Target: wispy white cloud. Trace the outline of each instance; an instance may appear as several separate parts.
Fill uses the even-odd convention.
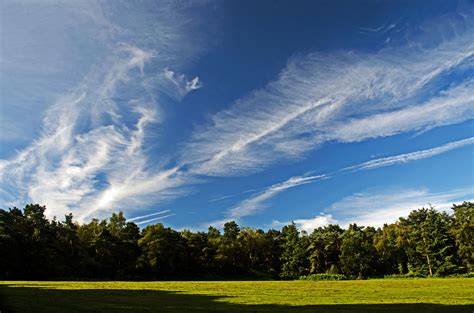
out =
[[[299,176],[293,177],[283,182],[272,185],[266,188],[261,192],[243,201],[236,206],[228,210],[228,218],[233,219],[237,219],[257,213],[260,210],[266,207],[267,204],[266,201],[287,189],[302,185],[311,183],[318,180],[326,179],[327,177],[323,175],[319,175],[317,176]]]
[[[187,95],[190,92],[198,89],[202,87],[202,83],[197,76],[189,80],[184,74],[179,74],[172,70],[167,68],[163,71],[162,75],[164,79],[163,83],[170,85],[170,87],[166,89],[167,94],[173,98],[180,99]]]
[[[447,125],[454,124],[474,118],[474,94],[471,92],[474,87],[474,79],[468,79],[456,87],[451,88],[437,96],[417,106],[410,106],[393,111],[376,114],[363,118],[354,118],[344,121],[338,122],[331,126],[326,137],[327,140],[337,140],[343,142],[351,142],[360,141],[373,138],[389,136],[409,131],[428,130],[437,127]]]
[[[351,142],[398,134],[404,132],[425,130],[435,127],[463,122],[474,117],[473,81],[470,77],[450,85],[443,84],[446,76],[461,69],[470,68],[474,65],[474,44],[471,37],[473,26],[467,17],[463,22],[463,27],[458,27],[453,31],[456,35],[438,40],[437,44],[385,48],[376,53],[366,54],[349,51],[327,55],[316,53],[292,58],[276,80],[247,96],[238,100],[227,109],[211,116],[209,125],[197,129],[184,149],[181,163],[190,165],[192,171],[200,174],[220,176],[243,175],[261,170],[271,164],[284,160],[301,158],[309,151],[328,141]],[[444,22],[447,28],[452,26],[449,20]],[[427,37],[433,38],[434,34],[429,33]]]
[[[466,187],[468,188],[456,189],[444,192],[432,192],[427,189],[400,189],[394,188],[387,190],[369,190],[361,193],[357,193],[339,200],[323,211],[327,214],[331,214],[342,226],[346,227],[351,223],[356,223],[359,225],[380,227],[385,223],[395,222],[400,217],[408,216],[411,211],[419,208],[433,206],[439,210],[448,210],[453,204],[474,199],[474,191],[472,187]]]
[[[318,211],[323,211],[313,218],[301,218],[293,220],[299,229],[311,233],[314,229],[332,224],[338,224],[345,228],[354,223],[360,226],[366,226],[381,227],[386,223],[392,223],[398,220],[399,218],[408,216],[411,211],[424,207],[432,206],[441,211],[447,211],[451,208],[453,204],[458,204],[464,201],[473,201],[474,197],[474,189],[470,188],[466,188],[456,189],[438,193],[432,192],[425,188],[419,189],[411,189],[391,188],[388,190],[369,190],[361,193],[357,193],[342,199],[334,203],[329,207]],[[290,221],[281,222],[275,219],[270,226],[274,228],[279,228],[292,222]]]
[[[137,225],[142,225],[155,221],[164,219],[175,215],[176,214],[169,214],[167,215],[158,217],[142,221],[136,222]]]
[[[331,224],[335,224],[337,221],[333,218],[331,214],[320,214],[320,215],[313,217],[315,218],[305,219],[298,219],[294,220],[294,222],[298,227],[298,228],[303,230],[309,233],[313,230],[319,227],[323,227],[328,225]]]
[[[61,99],[48,110],[43,122],[43,134],[30,146],[21,152],[12,160],[4,162],[0,177],[3,186],[10,181],[12,188],[31,201],[47,205],[49,216],[72,211],[81,219],[98,214],[105,210],[140,203],[153,192],[155,200],[160,195],[164,197],[172,195],[171,189],[182,184],[183,179],[177,168],[165,169],[154,169],[149,167],[143,150],[146,129],[149,124],[160,122],[154,104],[148,104],[136,98],[129,102],[137,118],[135,124],[128,126],[122,118],[117,104],[111,100],[117,89],[125,82],[132,83],[133,70],[138,69],[142,74],[144,65],[153,55],[134,47],[121,45],[118,51],[120,55],[98,81],[94,79],[86,80],[80,88]],[[79,126],[87,120],[94,126],[85,129]]]
[[[290,224],[293,222],[299,229],[304,231],[310,233],[317,228],[326,226],[330,224],[337,224],[337,220],[334,219],[331,214],[321,213],[313,218],[303,219],[294,219],[296,220],[281,222],[283,221],[273,220],[270,226],[271,228],[275,228],[277,229]]]
[[[359,27],[360,30],[364,32],[371,32],[376,33],[383,32],[387,32],[394,28],[398,25],[394,24],[390,24],[388,25],[384,24],[382,25],[374,28],[366,27]]]
[[[325,179],[329,179],[335,176],[340,175],[346,172],[351,171],[369,170],[401,163],[405,163],[431,157],[470,145],[474,144],[474,136],[466,139],[452,142],[434,148],[372,160],[352,166],[341,169],[328,174],[316,176],[301,176],[293,177],[283,182],[275,184],[263,189],[261,192],[255,193],[232,208],[228,212],[226,220],[237,219],[246,216],[254,214],[268,205],[268,201],[286,189],[305,184],[313,183]],[[318,216],[312,219],[305,220],[301,219],[294,222],[300,225],[302,229],[306,229],[312,225],[316,225],[325,221],[334,221],[330,215],[324,215],[324,217]]]
[[[274,197],[285,190],[324,179],[329,178],[323,175],[314,175],[312,176],[296,176],[282,182],[263,188],[259,192],[255,193],[250,197],[242,201],[225,212],[225,217],[221,219],[201,223],[200,227],[206,227],[210,225],[221,229],[225,223],[229,221],[240,221],[241,218],[255,214],[264,209],[268,206],[267,201]]]
[[[201,227],[206,227],[210,225],[215,227],[222,228],[225,223],[232,220],[237,221],[244,217],[253,215],[264,209],[268,206],[268,201],[285,190],[324,179],[329,178],[324,175],[313,175],[311,176],[298,176],[292,177],[287,180],[261,189],[259,192],[255,193],[248,198],[240,202],[236,205],[228,209],[225,213],[225,217],[221,219],[208,222],[201,223]]]
[[[69,2],[4,1],[0,3],[0,36],[2,40],[0,62],[1,73],[0,94],[0,106],[2,110],[0,117],[0,145],[7,143],[18,148],[34,138],[41,126],[41,120],[44,112],[56,98],[58,94],[74,87],[104,55],[105,50],[97,49],[98,42],[106,47],[121,33],[120,27],[107,18],[108,13],[103,2],[85,0]],[[19,119],[29,126],[20,125]]]
[[[149,128],[162,123],[163,115],[156,97],[158,92],[167,92],[165,84],[151,86],[149,82],[158,81],[164,69],[175,66],[180,67],[192,53],[200,49],[198,45],[193,48],[186,45],[197,42],[184,33],[184,26],[192,28],[191,19],[183,15],[181,9],[168,2],[163,2],[153,11],[154,19],[143,21],[143,7],[135,5],[121,12],[127,12],[123,19],[108,21],[105,16],[90,12],[91,19],[102,22],[104,31],[110,32],[107,36],[101,35],[95,38],[97,46],[94,51],[104,49],[103,58],[90,71],[75,88],[71,88],[44,112],[37,113],[43,116],[41,134],[28,146],[9,159],[0,161],[0,195],[3,206],[35,202],[47,205],[47,217],[58,216],[71,212],[81,221],[88,218],[104,216],[109,210],[125,209],[129,211],[143,209],[151,202],[168,199],[187,192],[183,189],[177,189],[184,185],[193,183],[194,178],[185,176],[177,167],[168,167],[158,160],[151,162],[147,144],[150,135]],[[113,10],[121,9],[129,4],[103,2],[108,16],[114,16]],[[189,91],[200,87],[199,80],[184,80],[184,87]],[[135,26],[143,31],[149,30],[146,40],[134,31]],[[151,63],[154,71],[146,71]],[[168,13],[173,10],[173,17]]]
[[[166,213],[171,212],[171,210],[165,210],[161,211],[149,214],[144,215],[131,218],[127,219],[129,222],[134,221],[149,217],[157,215],[165,214]]]
[[[226,195],[210,199],[209,202],[214,202],[219,201],[233,197],[237,195],[238,194],[232,194],[230,195]]]
[[[374,169],[382,167],[389,166],[396,164],[405,163],[431,157],[470,145],[474,144],[474,136],[469,138],[465,139],[448,143],[434,148],[417,151],[409,153],[371,160],[366,162],[345,168],[340,171],[354,171],[363,170]]]
[[[292,58],[275,81],[232,104],[228,109],[210,116],[212,123],[197,130],[187,144],[176,166],[168,167],[155,158],[152,163],[145,147],[150,135],[149,128],[161,124],[163,116],[155,94],[164,93],[177,99],[202,86],[199,77],[191,78],[182,73],[182,63],[201,49],[195,36],[185,34],[196,29],[188,16],[181,15],[180,6],[188,7],[193,5],[164,1],[143,9],[135,3],[120,2],[115,9],[111,1],[93,5],[79,5],[78,10],[68,9],[70,15],[77,11],[81,16],[79,27],[90,23],[100,26],[87,28],[98,46],[91,45],[87,52],[105,58],[88,66],[89,73],[77,87],[66,93],[45,111],[38,111],[36,115],[43,116],[41,134],[27,147],[8,160],[0,160],[0,197],[7,203],[32,201],[47,204],[49,216],[73,212],[83,219],[125,207],[142,207],[152,201],[171,198],[186,192],[182,187],[196,182],[194,174],[229,176],[258,171],[275,162],[303,157],[305,153],[329,141],[352,142],[457,123],[473,118],[472,77],[445,87],[443,80],[447,74],[473,68],[474,47],[470,17],[466,16],[453,35],[434,44],[384,49],[376,53],[367,54],[348,51],[327,55],[316,53]],[[257,212],[265,207],[268,200],[286,189],[326,178],[322,176],[300,176],[268,187],[227,211],[228,217],[237,219]],[[398,163],[403,157],[373,160],[363,170]],[[406,159],[413,160],[445,152],[432,151],[417,155],[405,155]],[[21,67],[20,57],[14,62],[2,59],[2,66],[9,63],[15,70]],[[41,58],[30,64],[36,64],[44,70]],[[67,51],[61,54],[61,60],[69,60]],[[41,56],[49,60],[57,60],[55,55]],[[108,20],[114,16],[121,16],[116,21]],[[82,67],[82,61],[73,66]],[[53,43],[55,47],[67,46]]]
[[[106,67],[113,65],[107,62],[119,43],[140,48],[142,52],[155,54],[153,65],[154,75],[168,67],[185,71],[184,65],[206,49],[206,41],[202,32],[198,10],[204,3],[200,2],[179,3],[167,0],[132,3],[125,1],[102,1],[83,0],[79,1],[1,1],[0,11],[2,47],[0,61],[2,82],[0,86],[0,105],[2,109],[0,116],[0,142],[15,146],[16,149],[23,149],[28,142],[35,139],[41,127],[43,114],[60,95],[73,89],[86,77],[95,72],[102,75]],[[153,80],[149,71],[143,81]],[[16,123],[20,118],[28,127]]]

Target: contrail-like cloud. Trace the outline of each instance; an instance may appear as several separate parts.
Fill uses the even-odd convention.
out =
[[[334,203],[329,207],[324,209],[323,212],[312,218],[304,218],[294,219],[294,223],[301,229],[309,233],[316,228],[325,226],[331,224],[338,224],[346,228],[352,223],[362,226],[382,227],[384,224],[397,221],[399,217],[407,217],[411,211],[431,205],[438,210],[447,211],[451,208],[453,204],[460,204],[464,201],[473,201],[474,191],[470,188],[465,188],[455,189],[442,192],[433,192],[425,188],[413,189],[404,189],[392,188],[388,190],[371,190],[351,195],[344,198]],[[271,225],[273,227],[281,227],[290,223],[290,221],[280,221],[274,220]]]
[[[291,188],[306,184],[314,183],[324,179],[329,179],[347,172],[354,172],[375,169],[383,167],[415,161],[431,157],[457,149],[459,149],[474,144],[474,137],[448,143],[444,145],[429,149],[383,158],[376,159],[352,166],[341,169],[325,175],[313,176],[304,176],[292,177],[286,181],[275,184],[265,188],[262,192],[257,193],[242,201],[240,203],[228,210],[226,220],[237,219],[254,214],[260,210],[266,207],[269,200],[285,190]],[[315,223],[325,219],[319,216]]]
[[[135,223],[138,225],[142,225],[155,221],[164,219],[175,215],[176,214],[169,214],[167,215],[158,217],[142,221],[138,222]]]
[[[141,220],[141,219],[157,215],[165,214],[166,213],[171,212],[171,210],[165,210],[161,211],[145,215],[134,217],[126,220],[131,221]]]
[[[341,171],[355,171],[373,169],[398,164],[405,163],[422,159],[428,158],[434,156],[467,146],[474,144],[474,136],[466,139],[448,143],[444,145],[433,148],[389,157],[376,159],[342,169]]]

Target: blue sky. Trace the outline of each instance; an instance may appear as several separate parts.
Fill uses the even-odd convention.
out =
[[[47,205],[47,216],[60,218],[70,211],[81,221],[106,217],[119,209],[141,226],[158,221],[175,228],[206,229],[209,224],[219,226],[232,219],[243,225],[262,228],[279,227],[292,221],[305,230],[330,223],[380,225],[406,215],[410,210],[431,204],[441,210],[461,201],[474,199],[474,1],[302,1],[297,4],[287,1],[1,1],[0,12],[0,206],[5,208],[33,202]]]

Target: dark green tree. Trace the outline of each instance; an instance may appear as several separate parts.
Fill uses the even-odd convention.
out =
[[[46,219],[44,206],[31,204],[22,209],[0,210],[0,279],[163,279],[244,277],[293,279],[309,273],[342,273],[355,278],[361,278],[397,274],[434,275],[443,276],[455,273],[464,273],[473,269],[473,236],[474,204],[466,202],[461,205],[453,205],[453,215],[430,208],[413,211],[405,218],[376,230],[372,227],[360,227],[353,224],[346,231],[335,225],[318,228],[309,236],[303,231],[299,231],[294,223],[283,227],[282,231],[272,230],[266,231],[245,227],[240,229],[236,222],[225,223],[223,236],[217,228],[209,227],[207,232],[177,231],[159,224],[146,226],[141,232],[138,226],[132,222],[127,222],[122,212],[113,214],[108,221],[95,219],[83,224],[74,223],[72,214],[66,215],[64,221]]]
[[[178,278],[182,275],[181,270],[186,267],[186,259],[185,242],[179,233],[169,228],[165,227],[161,224],[156,224],[154,225],[149,225],[142,231],[142,235],[138,242],[142,252],[140,259],[140,264],[152,274],[155,279],[163,279]]]
[[[281,268],[280,277],[286,279],[295,279],[302,275],[306,275],[309,271],[309,260],[307,250],[308,245],[309,247],[309,240],[308,236],[301,236],[295,224],[293,223],[283,227],[281,235],[283,251],[281,257]]]
[[[235,240],[237,237],[240,231],[240,229],[238,225],[235,221],[231,221],[224,224],[224,237],[230,240]]]
[[[398,222],[392,224],[385,224],[382,229],[378,229],[374,237],[374,246],[377,252],[378,258],[377,263],[377,269],[380,274],[405,274],[407,270],[407,258],[403,247],[403,240],[404,232],[402,227],[401,228]]]
[[[449,232],[452,222],[452,218],[446,213],[442,213],[437,211],[432,207],[428,209],[424,208],[417,210],[411,212],[407,218],[400,218],[400,225],[404,228],[403,232],[405,235],[405,248],[410,266],[415,272],[431,276],[435,274],[442,275],[458,271],[458,267],[455,256],[455,243]]]
[[[352,223],[342,236],[340,260],[342,272],[348,276],[356,278],[368,278],[373,272],[374,264],[376,253],[373,243],[373,238],[375,231],[372,227],[360,227]]]
[[[310,237],[310,244],[308,248],[308,251],[310,255],[311,273],[324,273],[328,272],[336,274],[340,272],[339,258],[342,240],[343,229],[336,225],[329,225],[327,226],[318,228],[314,230]]]
[[[470,272],[474,271],[474,203],[470,202],[465,202],[460,205],[453,205],[454,217],[451,229],[451,233],[455,240],[457,250],[457,254],[463,267]]]

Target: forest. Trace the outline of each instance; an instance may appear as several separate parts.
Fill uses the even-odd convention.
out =
[[[94,219],[88,223],[80,224],[74,221],[72,214],[66,215],[64,221],[48,220],[45,216],[46,207],[36,204],[26,205],[24,209],[13,208],[6,210],[0,209],[0,279],[53,280],[57,279],[78,280],[185,280],[242,279],[295,279],[315,276],[354,279],[362,279],[372,277],[412,277],[445,276],[474,272],[474,202],[465,202],[459,205],[453,205],[451,213],[438,211],[431,207],[412,211],[408,216],[379,228],[360,226],[352,223],[346,230],[335,224],[317,228],[311,234],[299,230],[294,223],[285,226],[280,230],[263,230],[240,226],[234,221],[226,222],[222,231],[210,226],[207,231],[194,232],[187,230],[178,231],[160,224],[149,225],[141,229],[134,223],[127,221],[122,212],[112,214],[108,220]]]

